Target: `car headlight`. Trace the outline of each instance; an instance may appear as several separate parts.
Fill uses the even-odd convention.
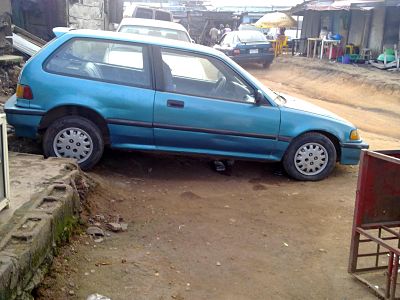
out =
[[[361,138],[359,133],[357,129],[355,129],[351,131],[350,134],[350,140],[360,140]]]

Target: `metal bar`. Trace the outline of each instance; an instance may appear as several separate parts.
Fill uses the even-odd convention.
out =
[[[352,275],[356,278],[361,282],[365,284],[369,287],[378,295],[383,298],[386,296],[381,292],[381,291],[376,288],[374,284],[369,283],[367,280],[360,276],[356,274],[354,274]]]
[[[395,231],[392,229],[385,226],[380,227],[392,234],[398,238],[400,238],[400,234]]]
[[[382,222],[376,223],[362,224],[362,227],[363,229],[378,229],[380,227],[384,226],[395,227],[399,227],[400,225],[400,221],[391,221],[389,222]],[[357,228],[361,228],[361,227],[357,227]]]
[[[395,157],[384,154],[379,152],[369,151],[368,150],[368,155],[374,157],[378,158],[382,160],[383,160],[397,164],[400,164],[400,159]]]
[[[351,243],[349,260],[348,271],[349,273],[353,273],[356,272],[357,268],[358,257],[359,247],[360,233],[358,232],[353,228],[352,233]]]
[[[399,238],[395,237],[383,237],[380,239],[385,240],[396,240]],[[372,242],[372,240],[368,239],[364,239],[359,241],[361,243],[369,242]],[[400,240],[399,241],[400,243]]]
[[[389,245],[383,240],[379,238],[373,236],[366,231],[360,228],[356,228],[358,229],[356,230],[365,236],[369,238],[377,243],[381,244],[381,246],[382,246],[388,250],[395,253],[395,254],[400,255],[400,249],[396,248],[393,247]]]
[[[386,255],[390,253],[391,252],[383,252],[377,253],[373,252],[375,253],[370,253],[358,254],[358,257],[369,257],[379,255],[377,256]]]
[[[394,265],[392,269],[391,285],[390,296],[390,300],[394,300],[395,298],[396,291],[397,279],[399,264],[399,256],[395,254],[394,257]]]
[[[378,254],[380,251],[380,244],[377,244],[376,249],[376,253],[375,266],[378,267],[379,263],[379,254]],[[378,230],[378,237],[381,238],[382,238],[382,230],[380,227]]]
[[[374,271],[387,269],[388,266],[386,265],[384,266],[373,267],[357,269],[356,268],[355,272],[349,272],[352,273],[357,273],[357,274],[370,271]]]
[[[386,280],[385,298],[389,298],[390,296],[390,292],[391,282],[393,266],[393,260],[394,254],[395,253],[391,252],[389,258],[388,268]]]
[[[400,238],[398,241],[398,248],[400,248]],[[399,236],[400,234],[400,227],[399,229]]]

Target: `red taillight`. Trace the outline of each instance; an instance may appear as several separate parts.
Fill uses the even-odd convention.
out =
[[[33,99],[33,96],[31,88],[29,86],[25,85],[18,84],[17,87],[16,93],[16,97],[19,98],[29,100]]]
[[[240,50],[238,49],[234,49],[233,51],[233,55],[239,55],[240,54]]]

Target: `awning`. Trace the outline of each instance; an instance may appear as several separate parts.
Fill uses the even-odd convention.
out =
[[[348,11],[353,9],[358,10],[370,10],[376,7],[381,6],[392,6],[390,5],[396,1],[390,0],[343,0],[310,0],[296,6],[291,9],[291,13],[294,15],[302,15],[306,11],[336,11],[341,10]],[[398,1],[395,2],[399,5]]]

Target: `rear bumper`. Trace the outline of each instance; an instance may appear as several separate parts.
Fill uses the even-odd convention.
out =
[[[340,163],[346,165],[355,165],[359,163],[361,150],[364,149],[368,149],[369,145],[365,143],[361,142],[362,143],[342,143],[341,146],[341,156]]]
[[[16,99],[14,95],[5,103],[4,110],[6,114],[7,122],[15,128],[15,132],[17,136],[22,137],[32,138],[36,138],[40,122],[45,111],[34,110],[34,109],[23,108],[16,106]]]
[[[257,63],[270,63],[272,62],[274,58],[274,54],[272,53],[268,53],[264,55],[250,55],[248,54],[244,55],[230,56],[231,59],[238,63],[252,63],[250,62]]]

